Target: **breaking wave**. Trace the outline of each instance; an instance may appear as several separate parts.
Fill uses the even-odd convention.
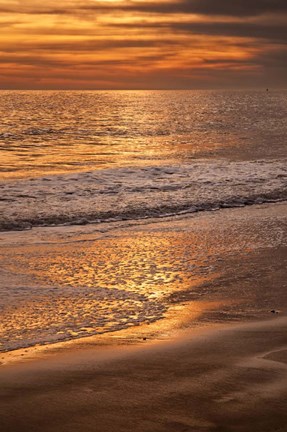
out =
[[[1,193],[0,198],[0,230],[23,230],[38,226],[47,226],[94,223],[117,220],[139,219],[153,217],[161,217],[201,211],[217,210],[223,208],[282,201],[287,199],[287,165],[285,160],[275,161],[228,162],[224,161],[210,162],[199,162],[191,164],[107,169],[67,175],[58,175],[13,181],[0,182]]]

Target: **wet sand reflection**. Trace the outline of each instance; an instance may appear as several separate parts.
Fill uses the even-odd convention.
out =
[[[113,224],[100,229],[95,226],[74,228],[40,229],[15,235],[14,244],[10,235],[5,245],[3,233],[0,275],[2,280],[1,297],[0,350],[4,350],[42,343],[47,343],[98,334],[109,333],[125,329],[137,328],[139,336],[144,325],[148,325],[147,336],[160,337],[165,333],[195,324],[198,317],[209,324],[229,320],[240,320],[248,318],[258,318],[259,314],[268,314],[270,309],[279,309],[278,298],[282,303],[287,299],[280,281],[276,282],[286,267],[286,239],[278,220],[286,218],[284,205],[261,207],[262,218],[258,218],[258,208],[233,210],[204,216],[161,222],[115,228]]]
[[[206,251],[199,251],[202,245],[198,238],[190,233],[187,238],[186,233],[142,233],[118,238],[109,238],[98,241],[77,243],[66,245],[37,245],[20,247],[15,255],[11,249],[4,260],[6,269],[10,272],[19,273],[23,285],[14,287],[10,292],[10,300],[4,304],[0,329],[2,347],[15,348],[19,345],[60,340],[113,331],[146,323],[150,324],[165,317],[172,307],[175,311],[180,303],[170,297],[175,293],[194,290],[207,280],[213,277],[210,257],[206,260]],[[24,286],[25,278],[34,279],[34,286]],[[199,315],[199,308],[197,304],[194,314]]]

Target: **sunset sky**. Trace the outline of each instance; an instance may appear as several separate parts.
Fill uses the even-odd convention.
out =
[[[201,88],[287,87],[287,0],[281,0],[108,0],[104,1],[90,0],[0,0],[0,88],[5,89],[161,89]]]

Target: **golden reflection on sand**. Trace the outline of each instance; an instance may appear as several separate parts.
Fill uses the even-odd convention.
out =
[[[184,292],[194,293],[194,298],[201,285],[216,276],[212,271],[210,255],[212,251],[201,250],[201,241],[195,234],[182,232],[166,233],[145,233],[103,239],[99,241],[40,245],[20,247],[15,255],[12,249],[7,250],[11,255],[6,257],[6,269],[21,276],[23,285],[27,279],[34,281],[34,288],[16,288],[15,298],[5,304],[0,325],[0,338],[6,345],[10,339],[15,347],[22,341],[29,340],[29,345],[38,342],[48,342],[111,332],[146,324],[150,326],[149,333],[158,334],[173,328],[180,328],[200,315],[207,306],[204,302],[180,300]]]

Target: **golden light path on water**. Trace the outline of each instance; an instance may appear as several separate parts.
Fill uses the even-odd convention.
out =
[[[267,93],[247,91],[243,92],[233,91],[228,92],[218,91],[102,91],[2,91],[0,101],[0,116],[2,120],[0,127],[0,180],[35,177],[43,177],[50,174],[64,173],[76,173],[107,168],[132,167],[144,167],[191,163],[195,160],[209,160],[220,159],[235,160],[279,158],[286,157],[285,137],[286,133],[286,91]]]
[[[24,294],[21,289],[17,290],[18,304],[13,301],[5,310],[0,325],[0,337],[7,341],[21,341],[27,337],[31,340],[40,337],[49,340],[63,339],[116,330],[145,323],[151,323],[164,317],[173,294],[200,284],[207,278],[205,271],[206,262],[203,256],[196,258],[196,269],[193,260],[187,259],[198,246],[190,237],[187,243],[182,235],[172,234],[163,235],[146,233],[120,238],[102,239],[101,241],[63,245],[24,246],[16,252],[10,251],[10,258],[6,254],[7,267],[11,273],[20,274],[23,280],[32,278],[36,287],[30,290],[31,296]]]
[[[215,309],[211,320],[229,319],[238,320],[242,315],[252,317],[261,311],[268,310],[270,297],[277,295],[274,290],[262,290],[262,280],[269,277],[271,265],[282,265],[281,259],[276,256],[271,260],[269,251],[260,276],[253,264],[257,258],[257,252],[267,250],[284,240],[272,218],[264,218],[258,222],[256,212],[244,218],[244,210],[240,209],[217,216],[212,214],[199,218],[183,219],[176,222],[166,222],[115,229],[107,225],[100,228],[95,226],[74,228],[41,229],[10,235],[1,234],[2,247],[1,266],[2,289],[0,335],[1,351],[42,343],[47,343],[139,327],[149,324],[146,334],[150,337],[168,336],[171,331],[192,325],[200,316]],[[243,276],[246,267],[249,275],[245,280]]]
[[[4,117],[3,125],[0,129],[0,149],[3,150],[1,159],[0,176],[5,179],[43,176],[49,174],[84,171],[88,169],[96,169],[126,166],[136,166],[161,164],[170,161],[182,160],[185,156],[198,154],[202,151],[206,152],[217,147],[216,131],[207,138],[202,132],[200,122],[207,103],[204,96],[195,94],[189,95],[179,92],[172,92],[173,98],[169,92],[146,91],[84,92],[24,92],[3,92],[0,102],[0,114]],[[232,143],[236,140],[232,136]],[[193,124],[192,118],[197,124]],[[190,124],[186,125],[187,120]]]

